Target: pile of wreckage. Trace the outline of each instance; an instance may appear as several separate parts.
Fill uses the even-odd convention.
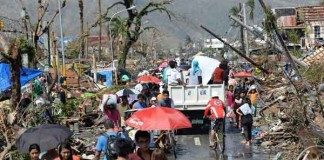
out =
[[[266,148],[278,153],[276,157],[284,157],[298,159],[307,157],[309,159],[320,159],[324,158],[323,150],[324,142],[324,112],[323,107],[324,101],[324,96],[323,77],[324,68],[322,71],[316,74],[322,74],[322,80],[317,80],[318,84],[311,84],[303,80],[293,80],[283,74],[269,76],[265,81],[259,81],[262,87],[261,91],[262,93],[258,100],[259,115],[254,121],[254,128],[253,133],[256,143]],[[314,63],[323,61],[323,55],[321,61],[318,61],[319,53],[324,55],[324,51],[323,49],[320,49],[321,52],[317,51],[313,57],[317,58],[314,60],[308,58],[303,61],[315,66],[321,64]],[[306,74],[307,70],[303,73]]]

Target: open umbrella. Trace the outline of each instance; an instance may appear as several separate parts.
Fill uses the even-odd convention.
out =
[[[141,93],[137,90],[133,89],[121,89],[123,90],[119,90],[119,91],[115,93],[120,97],[123,96],[127,96],[133,94],[139,94]]]
[[[235,77],[252,77],[252,74],[248,72],[237,72],[239,73],[235,73],[234,76]]]
[[[172,130],[184,128],[191,128],[192,126],[191,122],[188,119],[184,114],[177,110],[172,108],[162,107],[154,107],[152,108],[146,108],[138,111],[133,114],[130,118],[126,120],[126,124],[137,129],[142,130]]]
[[[142,76],[137,79],[138,82],[147,83],[159,83],[162,81],[156,77],[148,75],[146,76]]]
[[[23,153],[28,153],[29,151],[29,146],[32,144],[37,144],[40,146],[41,152],[47,151],[51,149],[56,148],[59,143],[63,142],[73,134],[69,129],[60,125],[52,124],[44,124],[37,127],[32,127],[28,129],[17,139],[16,144],[18,150]]]
[[[159,67],[160,68],[164,68],[168,67],[168,62],[164,62],[160,64]]]

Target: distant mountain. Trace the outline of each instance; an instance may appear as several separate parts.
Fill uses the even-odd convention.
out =
[[[183,41],[188,34],[194,41],[210,37],[207,33],[200,28],[200,25],[204,25],[212,30],[216,33],[221,35],[225,35],[225,32],[229,30],[232,21],[228,18],[230,9],[235,6],[243,0],[175,0],[169,7],[170,9],[176,16],[172,21],[169,21],[167,16],[158,12],[151,15],[145,19],[149,21],[147,25],[151,25],[155,26],[168,35],[168,36],[161,37],[163,46],[168,47],[177,47],[179,41]],[[79,15],[78,0],[67,0],[67,6],[62,10],[63,16],[63,26],[65,35],[74,35],[79,33]],[[1,3],[0,8],[0,15],[4,17],[9,17],[15,19],[19,19],[21,14],[21,8],[19,5],[19,0],[0,0]],[[276,7],[285,7],[318,5],[322,0],[265,0],[267,4],[273,8]],[[84,0],[85,5],[84,9],[85,13],[85,18],[89,25],[93,24],[97,16],[98,8],[97,0]],[[37,0],[23,0],[34,24],[36,22]],[[256,4],[255,15],[256,15],[255,19],[250,23],[260,24],[263,17],[263,13],[257,0],[255,0]],[[57,7],[57,0],[50,0],[49,13],[47,14],[52,15]],[[102,0],[103,12],[105,11],[105,8],[115,0]],[[152,0],[137,0],[137,8],[140,9],[143,5]],[[54,29],[58,32],[58,16],[55,22]],[[124,8],[121,7],[117,7],[113,13]],[[235,35],[235,29],[233,29],[231,34]]]

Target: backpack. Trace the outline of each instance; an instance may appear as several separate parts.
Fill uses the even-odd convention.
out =
[[[117,139],[120,138],[120,134],[117,134],[117,136],[113,135],[110,135],[110,136],[106,134],[103,135],[107,138],[106,154],[105,152],[106,159],[110,160],[117,159],[117,157],[116,144]]]

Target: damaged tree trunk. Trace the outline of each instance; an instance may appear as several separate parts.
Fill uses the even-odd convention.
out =
[[[264,73],[269,74],[269,72],[260,65],[256,63],[245,55],[245,54],[241,52],[234,47],[232,46],[221,38],[212,32],[208,29],[201,25],[201,29],[202,28],[212,35],[213,36],[218,39],[223,43],[228,46],[234,51],[239,54],[239,55],[245,59],[253,65],[259,68],[260,68],[260,71],[261,69]]]
[[[7,53],[1,53],[1,54],[3,57],[8,63],[10,67],[11,75],[11,77],[10,78],[13,84],[11,90],[11,96],[10,100],[11,108],[14,112],[15,111],[20,101],[21,95],[20,75],[20,70],[22,66],[21,57],[21,55],[18,50],[17,41],[15,38],[11,43],[9,48],[8,49]]]

